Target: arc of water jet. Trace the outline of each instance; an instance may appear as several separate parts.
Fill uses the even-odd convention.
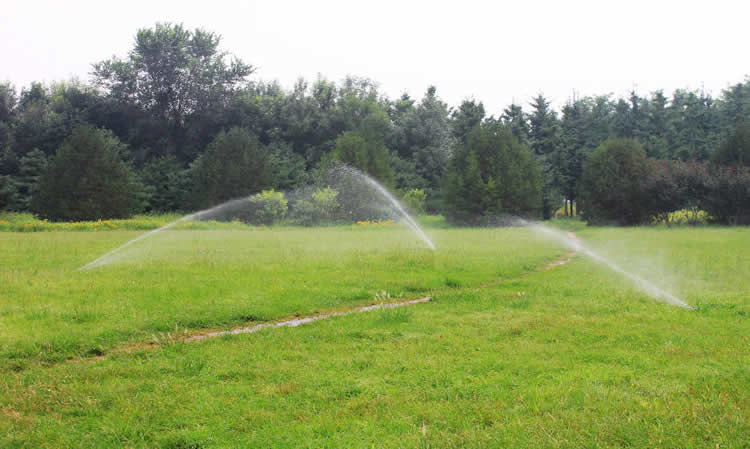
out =
[[[224,208],[247,200],[256,195],[250,196],[228,201],[217,206],[188,215],[165,225],[157,229],[152,230],[110,251],[91,262],[77,269],[80,270],[87,270],[107,263],[112,256],[129,246],[165,230],[170,229],[181,222],[207,215]],[[352,173],[361,177],[369,185],[389,201],[392,205],[406,221],[409,228],[423,240],[430,249],[437,250],[434,244],[396,198],[384,187],[376,181],[360,171],[342,163],[342,167]]]
[[[660,288],[643,278],[627,271],[615,263],[609,260],[582,244],[579,239],[573,239],[547,227],[542,225],[524,220],[520,220],[521,223],[547,235],[549,235],[561,241],[575,251],[582,253],[632,281],[636,286],[651,296],[669,304],[691,310],[696,310],[691,306],[674,295]]]
[[[406,221],[409,228],[416,233],[431,250],[436,250],[436,246],[411,216],[406,211],[399,201],[383,186],[372,178],[362,172],[356,171],[356,173],[360,176],[369,184],[390,201],[393,205]]]
[[[232,200],[217,206],[187,215],[179,219],[169,223],[157,229],[152,230],[133,239],[101,256],[93,261],[79,268],[78,271],[87,270],[106,263],[109,258],[127,247],[160,232],[171,228],[183,221],[187,221],[216,211],[241,201],[245,201],[253,196]]]

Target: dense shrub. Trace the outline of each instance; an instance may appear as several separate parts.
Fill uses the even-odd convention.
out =
[[[253,204],[254,218],[254,223],[268,225],[276,223],[284,219],[288,209],[288,202],[285,198],[284,194],[271,189],[262,191],[261,193],[252,197],[249,201]]]
[[[332,223],[337,220],[337,214],[340,208],[338,197],[339,192],[329,187],[318,188],[314,191],[309,199],[299,199],[293,203],[292,220],[295,224],[306,226],[325,224]]]
[[[638,142],[632,139],[611,139],[606,141],[590,154],[584,162],[579,189],[579,198],[586,221],[590,223],[631,225],[648,223],[656,211],[656,205],[660,201],[655,201],[650,194],[647,181],[652,178],[652,167],[649,162],[644,149]],[[669,183],[669,179],[655,181],[659,183]]]
[[[425,208],[427,196],[425,191],[422,189],[412,189],[407,192],[403,195],[403,200],[408,209],[413,212],[417,214],[421,214],[425,212]]]
[[[587,208],[585,216],[587,221],[597,223],[606,222],[623,224],[664,223],[668,224],[677,223],[697,224],[709,221],[720,224],[750,224],[750,167],[724,166],[704,162],[660,161],[648,158],[645,163],[646,168],[636,179],[643,189],[644,195],[630,183],[623,181],[611,184],[603,182],[609,171],[589,172],[585,174],[588,184],[581,184],[581,190],[588,189],[587,195],[597,197],[593,214]],[[631,203],[600,200],[616,196],[628,188],[639,191],[639,195]],[[627,208],[636,208],[643,218],[637,221],[627,221],[617,218],[626,215]],[[592,184],[590,177],[597,178],[597,173],[603,174]],[[601,220],[602,216],[609,219]]]
[[[32,202],[32,211],[41,217],[54,221],[75,221],[129,217],[141,208],[140,196],[142,188],[135,178],[130,166],[121,159],[125,147],[111,132],[87,126],[81,126],[74,129],[70,138],[64,142],[50,162],[46,171],[40,178],[38,192]]]
[[[536,216],[540,208],[541,198],[541,182],[539,170],[529,149],[518,141],[507,128],[498,123],[484,123],[472,131],[467,138],[466,143],[458,146],[447,170],[444,186],[444,210],[447,219],[454,223],[474,225],[490,223],[504,216]]]
[[[705,195],[701,200],[700,207],[708,213],[713,221],[717,223],[735,225],[745,225],[750,224],[750,167],[735,167],[714,166],[709,171],[710,175],[706,178]]]

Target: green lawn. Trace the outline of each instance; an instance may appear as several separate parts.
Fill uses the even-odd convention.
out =
[[[425,250],[411,234],[399,227],[375,229],[336,228],[174,231],[143,242],[114,264],[84,272],[75,269],[138,234],[122,231],[91,233],[0,233],[0,358],[0,447],[606,447],[750,447],[750,233],[748,229],[579,228],[579,237],[622,265],[666,286],[698,309],[691,311],[655,302],[616,275],[580,256],[568,264],[545,271],[537,270],[565,254],[568,250],[525,229],[431,229],[438,251]],[[281,328],[187,344],[162,339],[157,349],[114,350],[122,345],[146,342],[161,333],[244,323],[368,304],[383,289],[395,298],[432,295],[432,303],[333,318],[294,328]]]

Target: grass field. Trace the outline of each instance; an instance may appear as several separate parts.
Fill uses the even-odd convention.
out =
[[[524,228],[484,229],[429,229],[439,250],[432,252],[401,227],[357,228],[264,228],[170,231],[134,246],[114,263],[83,272],[75,269],[139,234],[133,231],[0,233],[0,447],[676,447],[750,447],[750,230],[743,228],[644,228],[624,229],[584,228],[572,222],[580,238],[622,265],[671,289],[698,309],[691,311],[656,302],[616,275],[579,255],[562,267],[539,269],[567,254],[567,249]],[[382,301],[384,291],[394,299],[431,295],[431,303],[332,318],[295,328],[281,328],[190,343],[181,342],[179,336],[195,331],[347,308]]]

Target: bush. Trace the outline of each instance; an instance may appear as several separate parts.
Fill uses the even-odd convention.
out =
[[[588,223],[632,225],[648,223],[657,210],[655,205],[659,202],[651,199],[647,181],[653,178],[653,172],[643,147],[634,139],[609,139],[603,143],[584,160],[579,188],[580,207],[583,211],[584,218]]]
[[[111,132],[87,126],[81,126],[74,129],[70,138],[64,142],[50,162],[40,181],[37,194],[32,201],[32,211],[41,217],[54,221],[73,221],[118,218],[127,218],[142,208],[139,198],[143,188],[137,181],[129,165],[122,161],[122,157],[125,147]]]
[[[317,188],[312,194],[310,200],[302,199],[295,202],[293,210],[293,219],[294,223],[305,226],[310,226],[322,224],[331,223],[336,220],[336,215],[340,207],[337,199],[339,192],[329,187],[321,189]]]
[[[249,200],[254,206],[254,212],[255,222],[259,224],[270,225],[284,219],[288,209],[288,202],[285,198],[283,193],[272,189],[263,191],[259,194],[254,196]]]
[[[711,216],[712,221],[723,224],[736,225],[750,225],[750,167],[731,167],[715,166],[709,171],[709,175],[706,179],[705,195],[700,202],[700,207]]]
[[[425,212],[425,208],[427,196],[423,189],[411,189],[403,196],[403,200],[408,209],[417,214],[422,214]]]
[[[539,170],[529,149],[518,141],[507,128],[498,123],[486,123],[474,129],[469,135],[466,143],[458,146],[450,163],[445,177],[443,202],[446,218],[453,223],[476,225],[484,223],[489,223],[508,215],[515,216],[534,217],[538,215],[541,203],[541,179]]]

